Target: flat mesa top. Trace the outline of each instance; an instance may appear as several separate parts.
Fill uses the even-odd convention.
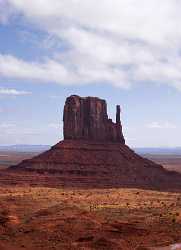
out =
[[[82,97],[78,95],[72,95],[67,98],[74,98],[72,97],[83,99],[88,99],[89,98],[96,99],[100,100],[105,101],[105,100],[95,96],[90,96]]]

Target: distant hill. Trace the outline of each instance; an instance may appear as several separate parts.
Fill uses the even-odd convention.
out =
[[[25,145],[19,144],[21,145],[16,145],[0,146],[0,151],[4,151],[19,152],[42,152],[50,149],[52,147],[49,145]],[[169,148],[153,148],[149,147],[147,148],[141,147],[143,148],[132,148],[135,152],[142,155],[146,154],[157,155],[181,155],[181,147]]]
[[[49,145],[10,145],[6,146],[0,146],[0,151],[4,151],[8,152],[6,151],[17,152],[42,152],[47,150],[50,149],[51,146]]]
[[[142,155],[146,154],[157,155],[181,155],[181,147],[176,147],[174,148],[133,148],[133,150],[137,153]]]

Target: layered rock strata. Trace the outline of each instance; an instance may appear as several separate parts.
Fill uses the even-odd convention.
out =
[[[125,141],[122,132],[122,128],[120,118],[120,106],[117,106],[116,123],[109,119],[107,113],[107,105],[105,101],[96,97],[88,97],[84,98],[74,95],[67,98],[64,108],[64,114],[63,118],[64,124],[64,139],[81,140],[86,140],[102,142],[118,142],[124,145]]]
[[[166,171],[163,167],[138,155],[127,146],[123,136],[120,115],[120,106],[117,106],[116,119],[116,124],[109,119],[107,113],[107,106],[105,101],[95,97],[88,97],[84,98],[74,95],[67,98],[64,108],[64,114],[63,118],[64,124],[64,139],[47,151],[29,160],[26,160],[17,165],[10,168],[11,170],[26,171],[30,171],[47,174],[48,173],[55,174],[61,184],[66,186],[103,187],[107,186],[112,187],[130,187],[165,188],[181,188],[181,175],[175,172]]]

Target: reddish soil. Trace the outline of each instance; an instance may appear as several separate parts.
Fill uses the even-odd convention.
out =
[[[89,250],[97,249],[102,250],[120,249],[125,250],[138,250],[149,249],[156,246],[167,246],[171,244],[181,242],[181,193],[179,189],[171,189],[168,191],[164,186],[160,192],[156,187],[151,191],[149,186],[144,186],[138,189],[134,188],[126,188],[126,185],[118,185],[114,182],[115,188],[110,188],[112,184],[108,176],[100,175],[95,175],[91,178],[85,175],[65,174],[60,173],[50,174],[48,171],[44,173],[38,173],[35,171],[14,171],[0,170],[0,250],[61,250]]]
[[[18,164],[23,161],[23,160],[32,158],[33,157],[38,154],[40,153],[36,152],[38,153],[18,152],[4,151],[0,151],[0,169],[9,167],[9,166],[13,165]]]
[[[181,155],[154,155],[148,154],[146,155],[145,156],[145,157],[157,163],[162,165],[165,168],[169,170],[176,171],[181,173]]]
[[[140,190],[136,189],[69,189],[18,187],[5,187],[0,189],[1,206],[0,211],[0,243],[1,249],[8,250],[16,250],[25,249],[29,250],[72,249],[107,249],[105,250],[116,249],[130,250],[139,249],[148,249],[153,246],[165,246],[177,242],[181,242],[181,195],[178,193],[172,193]]]

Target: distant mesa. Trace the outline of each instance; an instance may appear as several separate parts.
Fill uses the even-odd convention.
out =
[[[80,97],[76,95],[72,95],[66,99],[63,118],[64,126],[64,139],[47,151],[29,160],[25,160],[15,166],[10,167],[10,170],[19,171],[31,171],[41,173],[53,174],[65,186],[88,187],[122,187],[163,188],[181,188],[181,175],[175,172],[170,172],[164,169],[162,166],[155,163],[138,155],[125,144],[120,117],[120,106],[117,104],[116,115],[116,123],[108,118],[106,101],[96,97]]]

